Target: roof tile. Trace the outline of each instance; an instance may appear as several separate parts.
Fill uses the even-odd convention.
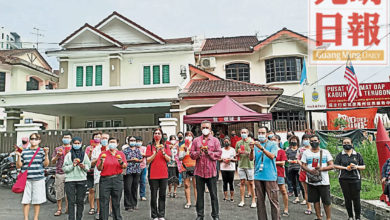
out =
[[[258,40],[256,36],[240,36],[236,37],[232,37],[212,38],[207,38],[201,51],[202,54],[215,53],[237,52],[251,52],[254,45],[258,44]]]

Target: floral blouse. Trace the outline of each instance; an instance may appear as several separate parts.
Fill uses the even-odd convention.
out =
[[[142,156],[140,150],[137,148],[134,149],[134,150],[129,147],[125,149],[124,148],[123,152],[125,155],[126,156],[126,160],[129,160],[133,158],[142,159]],[[140,163],[134,162],[128,162],[128,165],[126,169],[126,174],[141,173]]]

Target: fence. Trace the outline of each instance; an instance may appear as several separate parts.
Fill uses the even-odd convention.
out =
[[[292,130],[293,131],[303,131],[307,128],[307,124],[305,120],[293,120],[289,121],[285,120],[276,120],[272,122],[272,126],[273,130],[278,131],[276,132]]]
[[[10,152],[14,150],[14,147],[13,147],[16,143],[16,136],[17,138],[16,132],[0,132],[0,153],[6,153]]]
[[[73,137],[78,136],[82,138],[84,145],[89,145],[89,142],[92,138],[92,134],[98,131],[104,133],[108,133],[112,137],[117,137],[120,141],[119,147],[125,144],[125,137],[132,135],[137,136],[141,136],[144,144],[151,142],[152,138],[152,133],[153,129],[159,126],[140,126],[138,127],[130,127],[108,128],[79,129],[57,130],[43,130],[39,132],[41,136],[41,146],[49,147],[51,151],[56,147],[60,146],[62,143],[61,141],[63,132],[67,131],[71,132]]]

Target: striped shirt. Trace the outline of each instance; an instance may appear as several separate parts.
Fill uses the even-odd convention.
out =
[[[30,180],[39,180],[44,178],[44,168],[43,164],[45,159],[45,153],[41,147],[40,149],[33,161],[31,165],[28,169],[27,179]],[[22,168],[22,172],[24,172],[27,168],[29,163],[33,156],[36,151],[36,149],[32,149],[28,148],[24,150],[23,150],[21,154],[21,161],[23,164]]]

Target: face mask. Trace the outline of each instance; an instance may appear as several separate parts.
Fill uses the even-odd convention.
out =
[[[290,145],[293,146],[297,146],[297,142],[291,142]]]
[[[231,134],[232,137],[236,136],[236,134]]]
[[[184,137],[180,136],[177,138],[181,141],[183,138]]]
[[[27,144],[27,141],[22,141],[23,146],[24,145]]]
[[[65,138],[61,140],[63,141],[62,142],[67,145],[68,144],[69,144],[71,140],[70,139]]]
[[[190,136],[189,136],[185,138],[186,140],[191,141],[192,141],[193,138]]]
[[[165,137],[162,139],[165,141],[167,141],[167,138]],[[159,139],[157,140],[161,140],[157,137],[156,136],[156,140]]]
[[[94,142],[96,143],[100,143],[101,141],[101,139],[99,138],[94,138]]]
[[[271,141],[272,137],[274,137],[274,135],[273,134],[269,134],[271,135],[268,135],[268,137]]]
[[[343,148],[346,150],[351,150],[353,148],[352,145],[346,144],[348,145],[343,145]]]
[[[313,147],[311,148],[317,149],[319,146],[319,142],[310,142],[310,145]]]
[[[202,134],[206,136],[210,134],[210,130],[206,128],[202,130]]]
[[[244,133],[242,133],[241,136],[244,140],[245,139],[248,137],[248,134]]]
[[[142,146],[142,142],[137,142],[136,145],[138,147]]]
[[[67,152],[71,150],[71,149],[70,145],[69,147],[65,147],[65,151]]]
[[[171,142],[170,140],[171,144],[174,144],[172,145],[176,144],[176,140],[171,140]]]
[[[39,140],[31,140],[30,142],[32,146],[37,146],[39,144]]]
[[[277,142],[275,141],[271,141],[270,140],[271,144],[275,144],[277,147]]]
[[[136,146],[136,142],[135,141],[131,141],[129,144],[131,147]]]
[[[109,149],[113,150],[111,149],[116,149],[117,148],[117,144],[113,143],[111,143],[108,145]]]
[[[258,138],[260,142],[262,142],[266,141],[266,136],[264,135],[258,135]]]
[[[72,147],[73,145],[73,149],[78,150],[81,148],[81,144],[73,144]]]
[[[108,140],[106,139],[102,139],[101,141],[101,145],[106,146],[108,145]]]
[[[224,146],[226,147],[230,145],[228,142],[224,142]]]
[[[309,146],[310,145],[310,141],[308,140],[303,140],[302,142],[303,146]]]

